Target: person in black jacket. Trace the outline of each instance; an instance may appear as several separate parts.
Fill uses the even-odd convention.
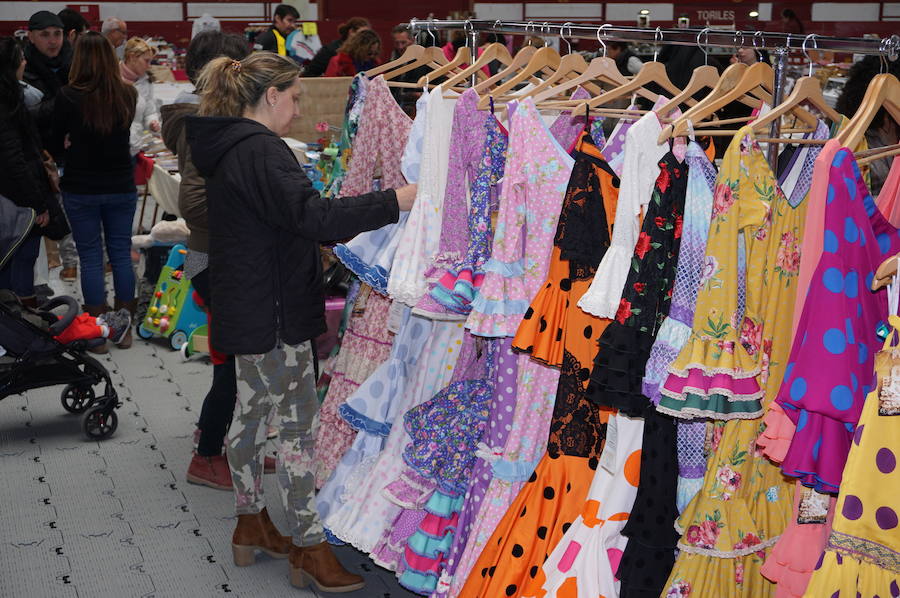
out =
[[[287,55],[286,39],[294,29],[296,22],[300,16],[296,8],[290,5],[284,4],[279,4],[275,10],[273,20],[273,25],[266,31],[255,38],[254,45],[256,49],[273,52],[283,56]]]
[[[200,116],[187,117],[186,134],[196,169],[205,177],[208,209],[210,288],[217,319],[210,332],[212,348],[237,357],[238,399],[226,449],[236,497],[238,523],[232,538],[235,565],[251,565],[257,548],[282,558],[289,555],[291,583],[298,587],[312,584],[326,592],[354,591],[364,586],[362,578],[345,571],[331,551],[315,506],[315,442],[318,406],[311,341],[325,331],[323,282],[319,242],[342,239],[398,221],[399,211],[412,208],[416,186],[328,200],[319,196],[281,136],[287,134],[296,115],[300,92],[299,67],[291,59],[260,51],[241,61],[220,57],[207,64],[197,84],[201,95]],[[276,468],[292,537],[280,536],[268,516],[261,495],[265,421],[273,409],[280,427]]]
[[[112,45],[98,32],[88,32],[77,38],[70,83],[61,89],[55,101],[52,122],[51,153],[66,160],[60,187],[81,264],[80,276],[86,311],[95,317],[107,311],[103,261],[103,244],[104,240],[112,270],[115,293],[115,309],[127,308],[133,316],[136,310],[134,272],[131,260],[131,237],[137,198],[129,140],[137,99],[136,89],[122,79]],[[130,332],[117,346],[129,348],[132,340]]]
[[[38,11],[29,18],[28,42],[24,51],[26,62],[24,81],[38,90],[43,94],[39,104],[31,108],[36,120],[43,148],[49,146],[50,128],[50,120],[55,99],[60,89],[67,84],[73,53],[72,45],[65,43],[63,22],[58,16],[48,11]]]
[[[43,164],[40,142],[33,120],[25,104],[23,89],[20,81],[25,64],[25,59],[21,48],[12,37],[2,37],[0,41],[0,165],[0,193],[19,206],[33,209],[36,214],[35,226],[0,272],[0,287],[10,290],[20,297],[24,304],[36,306],[33,270],[39,252],[42,228],[48,224],[50,202],[54,200],[48,176]]]
[[[371,28],[370,22],[366,19],[362,17],[352,17],[338,27],[339,39],[323,46],[309,62],[305,66],[303,73],[303,77],[319,77],[324,75],[332,58],[336,55],[339,49],[346,41],[354,36],[361,31]]]

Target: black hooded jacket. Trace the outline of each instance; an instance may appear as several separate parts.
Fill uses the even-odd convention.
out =
[[[213,348],[228,354],[260,354],[272,350],[278,342],[294,345],[314,338],[325,331],[323,282],[319,242],[342,239],[398,221],[399,211],[395,192],[391,190],[345,198],[324,199],[315,191],[290,149],[276,134],[261,124],[245,118],[187,116],[187,137],[195,167],[206,180],[209,227],[209,257],[212,303],[216,306],[215,321],[210,331]]]

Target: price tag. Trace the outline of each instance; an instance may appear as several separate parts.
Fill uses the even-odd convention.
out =
[[[302,25],[302,33],[306,36],[312,36],[317,35],[317,22],[304,22]]]
[[[407,307],[405,305],[397,301],[393,301],[389,309],[387,327],[388,331],[394,334],[398,334],[402,325],[404,311]]]
[[[616,471],[617,431],[617,427],[618,415],[613,415],[609,420],[607,425],[606,436],[604,447],[600,460],[599,465],[608,472],[615,475]]]

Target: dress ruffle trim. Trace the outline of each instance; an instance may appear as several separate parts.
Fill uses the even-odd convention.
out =
[[[796,416],[797,428],[782,464],[782,471],[785,475],[796,478],[805,486],[813,488],[818,492],[836,494],[839,490],[844,467],[848,457],[855,428],[821,414],[809,412],[804,410],[794,411],[785,408],[785,413],[793,422]]]
[[[566,303],[569,299],[569,293],[561,289],[556,283],[546,282],[534,298],[519,325],[512,344],[513,349],[530,353],[532,358],[550,367],[561,368],[563,357],[567,316]]]
[[[728,501],[723,497],[713,498],[702,492],[685,510],[675,524],[676,529],[683,534],[677,547],[685,552],[721,558],[737,558],[765,550],[776,543],[786,528],[789,514],[778,501],[770,502],[766,492],[760,492],[754,497],[734,496]]]
[[[664,389],[660,404],[655,408],[660,412],[678,418],[686,419],[705,418],[720,420],[747,419],[755,419],[761,416],[764,412],[760,401],[733,401],[724,396],[718,395],[712,395],[706,396],[689,393],[676,399],[667,396]]]
[[[614,245],[611,245],[607,250],[601,263],[587,292],[582,296],[577,305],[584,311],[598,317],[610,319],[614,318],[618,309],[624,286],[627,279],[633,252]]]
[[[359,431],[363,431],[378,436],[387,437],[390,433],[391,429],[391,425],[383,422],[379,422],[368,417],[358,412],[347,404],[342,404],[338,410],[340,415],[350,426]]]
[[[863,538],[858,537],[833,530],[828,541],[828,548],[842,554],[871,564],[883,570],[890,571],[896,575],[900,575],[900,553],[882,544]]]
[[[802,598],[809,584],[810,579],[824,547],[824,525],[819,524],[793,526],[783,534],[780,540],[775,544],[761,570],[764,577],[778,584],[780,597],[787,595],[793,598]]]
[[[898,572],[885,569],[866,561],[828,550],[824,554],[821,565],[814,573],[804,596],[806,598],[818,598],[832,596],[836,594],[851,596],[862,596],[866,598],[900,596],[900,581],[898,581]]]
[[[762,449],[765,456],[775,463],[782,463],[786,456],[796,430],[795,425],[776,402],[772,402],[769,406],[764,418],[765,429],[757,440],[757,445]]]
[[[685,344],[678,358],[669,368],[670,374],[686,378],[691,370],[698,370],[704,375],[708,377],[724,374],[736,380],[741,379],[754,379],[762,372],[757,359],[749,355],[743,345],[734,340],[720,340],[699,337],[695,334]]]
[[[387,271],[380,267],[376,266],[371,266],[350,250],[346,245],[338,244],[333,249],[335,256],[363,282],[368,284],[376,291],[382,294],[387,294],[388,276]]]

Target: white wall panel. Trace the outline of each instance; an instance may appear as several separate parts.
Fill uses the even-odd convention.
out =
[[[205,13],[207,13],[217,18],[242,17],[257,18],[263,18],[265,14],[265,5],[257,3],[187,3],[187,11],[189,18],[196,18]]]
[[[546,18],[555,19],[567,19],[574,20],[578,19],[589,20],[598,20],[603,18],[603,5],[600,3],[529,3],[525,3],[525,19],[532,19]]]
[[[610,21],[629,21],[636,22],[639,10],[644,9],[650,10],[650,17],[651,23],[662,21],[670,21],[674,20],[674,5],[671,3],[655,3],[630,2],[626,3],[606,3],[606,13],[605,20]]]
[[[882,10],[882,16],[886,19],[895,19],[900,18],[900,3],[896,2],[891,3],[883,3]]]
[[[39,2],[13,1],[7,2],[0,2],[0,21],[20,21],[27,22],[31,15],[40,10],[46,10],[57,13],[67,6],[65,2]]]
[[[820,2],[812,4],[811,21],[838,22],[868,21],[875,22],[879,21],[880,11],[880,3],[874,2]]]
[[[522,20],[524,17],[523,4],[519,3],[481,3],[478,2],[474,3],[474,13],[478,19],[493,20],[499,19],[502,20]]]

